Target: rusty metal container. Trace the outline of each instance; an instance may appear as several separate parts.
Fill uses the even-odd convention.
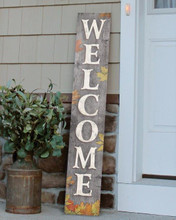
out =
[[[12,167],[7,170],[7,186],[6,211],[11,213],[20,214],[31,214],[40,213],[41,211],[41,191],[42,175],[42,171],[35,166],[32,159],[30,155],[29,155],[23,160],[17,160],[12,166]]]

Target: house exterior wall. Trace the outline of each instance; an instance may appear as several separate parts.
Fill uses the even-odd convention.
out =
[[[74,55],[77,14],[79,12],[112,12],[112,23],[110,45],[110,72],[108,82],[108,94],[117,94],[119,91],[118,81],[119,71],[119,64],[120,60],[119,56],[120,38],[120,4],[118,0],[101,0],[86,0],[82,1],[74,0],[70,1],[62,0],[50,0],[46,1],[42,0],[12,0],[14,1],[6,0],[0,2],[0,80],[1,84],[5,84],[9,79],[14,78],[18,81],[23,80],[24,87],[29,91],[38,88],[40,92],[44,91],[47,87],[48,83],[48,78],[51,78],[57,86],[55,89],[65,93],[72,93],[73,71]]]
[[[21,81],[25,88],[30,92],[38,87],[37,92],[43,93],[47,88],[49,82],[48,77],[56,84],[54,91],[59,90],[69,96],[72,91],[73,73],[77,12],[89,12],[91,13],[112,12],[112,19],[110,45],[109,71],[108,86],[108,93],[106,118],[105,133],[105,142],[103,164],[102,190],[101,203],[102,208],[112,209],[116,208],[114,186],[116,179],[116,148],[118,116],[119,73],[120,55],[120,0],[12,0],[0,0],[0,85],[6,84],[9,79],[15,78],[17,82]],[[70,97],[64,103],[67,115],[67,123],[66,132],[64,139],[67,145],[60,158],[56,158],[52,157],[44,160],[37,160],[38,166],[43,170],[42,197],[42,202],[62,205],[64,204],[65,186],[65,175],[67,160],[67,154],[69,135],[69,129],[71,109]],[[6,177],[5,173],[7,168],[13,163],[12,155],[4,154],[1,149],[0,184],[0,198],[5,199]]]

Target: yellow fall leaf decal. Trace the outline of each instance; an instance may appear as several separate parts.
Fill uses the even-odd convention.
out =
[[[104,134],[100,133],[99,136],[99,138],[103,143],[104,139]]]
[[[80,96],[77,90],[74,90],[72,93],[72,104],[76,104],[77,103],[79,98],[80,98]]]
[[[92,212],[95,216],[97,214],[97,210],[101,209],[100,208],[100,201],[98,200],[93,204],[92,205]]]
[[[97,151],[103,151],[103,145],[101,145],[98,149]]]
[[[68,176],[66,181],[66,185],[67,189],[69,186],[74,184],[75,182],[72,178],[72,176]]]
[[[105,67],[101,67],[101,72],[99,72],[97,73],[97,77],[100,78],[100,81],[106,81],[108,76],[108,69]]]
[[[70,197],[70,195],[68,193],[65,198],[65,199],[67,202]]]
[[[104,135],[100,133],[99,136],[100,141],[99,141],[95,143],[101,146],[96,150],[99,151],[103,151],[104,139]]]

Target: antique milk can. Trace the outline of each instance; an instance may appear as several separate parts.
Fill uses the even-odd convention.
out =
[[[7,182],[6,211],[11,213],[22,214],[31,214],[40,213],[41,211],[41,187],[42,175],[42,171],[35,166],[31,155],[27,155],[27,157],[23,160],[17,160],[12,166],[12,167],[7,170]]]

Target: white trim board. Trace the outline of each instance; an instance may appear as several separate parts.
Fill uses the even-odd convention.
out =
[[[157,183],[153,185],[149,184],[150,183],[144,184],[140,183],[128,184],[119,183],[118,188],[119,193],[118,194],[119,197],[118,210],[123,211],[140,213],[144,213],[161,215],[165,215],[176,216],[176,210],[175,206],[176,202],[176,183],[171,186],[172,185],[157,185],[160,183]]]
[[[118,181],[121,182],[130,183],[133,179],[133,158],[134,126],[134,109],[135,101],[134,103],[135,77],[135,34],[136,36],[135,29],[136,24],[135,17],[135,0],[131,0],[127,2],[126,0],[122,0],[121,3],[121,47],[120,49],[121,53],[120,58],[121,62],[120,71],[120,108],[119,129],[120,127],[119,134],[119,138],[118,161]],[[131,8],[130,16],[126,16],[125,11],[125,6],[128,2],[130,4]]]

